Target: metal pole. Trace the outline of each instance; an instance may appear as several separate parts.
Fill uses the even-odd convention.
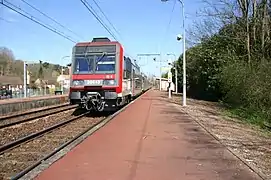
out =
[[[181,0],[177,0],[181,3],[182,7],[183,24],[183,106],[186,106],[186,66],[185,51],[186,47],[185,49],[185,42],[186,44],[185,39],[185,17],[184,6],[184,2]],[[161,0],[162,2],[166,2],[170,0]]]
[[[169,82],[169,98],[171,98],[171,82]]]
[[[131,84],[132,92],[132,97],[134,94],[134,68],[132,64],[131,80]]]
[[[162,72],[161,67],[162,69],[161,64],[161,57],[159,63],[160,76],[159,83],[160,84],[159,87],[160,92],[162,89],[161,84],[162,86],[162,81],[161,80],[162,76]]]
[[[174,66],[172,62],[171,64],[174,68],[175,70],[175,84],[176,92],[175,92],[177,95],[178,91],[178,75],[177,66],[174,67]],[[177,63],[178,63],[178,59],[177,59],[175,54],[168,53],[167,55],[173,55],[176,62]]]
[[[61,90],[62,94],[64,94],[63,89],[64,91],[64,80],[62,79],[61,83],[62,81],[61,86]],[[63,67],[61,65],[61,75],[63,79]]]
[[[184,5],[183,1],[179,0],[180,1],[182,5],[182,9],[183,23],[183,106],[186,106],[186,55],[185,57],[186,53],[185,54],[186,49],[185,44],[186,44],[185,35],[185,18]]]
[[[168,73],[168,77],[169,87],[169,98],[171,98],[172,94],[171,88],[172,84],[172,76],[171,69]]]
[[[26,66],[27,68],[25,60],[23,64],[24,68],[24,98],[28,97],[27,96],[27,70]]]
[[[178,72],[176,66],[175,69],[175,82],[176,94],[178,94],[178,78],[177,75],[178,77]]]

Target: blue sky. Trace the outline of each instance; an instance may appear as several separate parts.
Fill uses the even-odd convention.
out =
[[[158,0],[96,0],[104,12],[122,36],[120,37],[115,33],[119,40],[124,46],[126,52],[136,58],[137,53],[174,53],[179,56],[182,52],[182,43],[176,40],[176,35],[182,32],[181,21],[181,7],[179,3],[176,4],[171,23],[167,31],[174,0],[165,3]],[[61,58],[71,54],[73,43],[14,12],[0,5],[0,46],[5,46],[12,49],[16,58],[31,61],[43,60],[52,63],[57,63],[66,64],[70,62],[70,58],[66,58],[61,63]],[[62,28],[53,22],[29,7],[20,0],[8,0],[6,1],[14,4],[34,16],[39,20],[52,26],[70,36],[77,41],[91,41],[93,37],[100,36],[107,36],[113,39],[102,26],[88,11],[79,0],[25,0],[73,31],[81,37],[79,37]],[[186,27],[189,27],[195,19],[196,12],[202,5],[199,0],[184,0],[186,16]],[[144,57],[138,60],[141,65],[144,72],[149,72],[156,75],[159,73],[158,64],[153,62],[151,57],[148,58]],[[165,60],[172,57],[168,57],[163,54],[162,59]],[[92,0],[87,1],[95,7],[95,5]],[[98,13],[98,8],[95,8]],[[102,18],[102,14],[99,14]]]

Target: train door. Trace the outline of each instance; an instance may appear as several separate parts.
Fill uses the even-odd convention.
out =
[[[135,93],[135,87],[136,89],[135,82],[135,70],[136,69],[132,68],[132,77],[131,75],[132,83],[132,94],[134,97]]]

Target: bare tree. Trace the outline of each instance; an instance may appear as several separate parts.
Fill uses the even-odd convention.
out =
[[[261,30],[261,44],[262,54],[263,58],[262,56],[262,61],[264,61],[265,57],[264,58],[265,48],[265,36],[266,32],[267,20],[267,0],[262,0],[262,15]],[[268,29],[267,31],[269,31]]]
[[[241,20],[244,21],[246,28],[246,45],[247,51],[248,63],[249,65],[251,64],[251,60],[250,43],[250,39],[249,22],[249,12],[250,0],[237,0],[238,3],[241,10],[242,14]]]
[[[252,9],[253,13],[252,14],[253,18],[252,16],[253,20],[253,28],[252,26],[253,32],[253,40],[255,45],[256,41],[256,30],[257,16],[257,1],[255,0],[253,0],[253,7]]]
[[[12,63],[14,60],[15,59],[12,51],[9,49],[5,47],[0,47],[0,75],[5,75],[10,74],[10,71],[12,67]]]
[[[195,25],[190,34],[190,36],[198,41],[202,40],[197,35],[209,36],[208,32],[215,33],[210,29],[215,28],[216,30],[229,24],[236,24],[232,27],[235,32],[235,39],[239,39],[238,42],[243,42],[243,46],[246,50],[246,60],[249,65],[251,65],[251,60],[253,54],[256,61],[257,58],[266,59],[267,54],[271,49],[270,35],[271,21],[270,14],[271,16],[271,4],[270,0],[202,0],[207,6],[200,11],[199,15],[207,17],[204,21],[212,22],[212,26],[207,27],[205,22],[202,22]],[[271,55],[269,52],[268,56]]]

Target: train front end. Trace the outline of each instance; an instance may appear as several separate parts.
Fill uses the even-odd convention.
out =
[[[100,39],[95,37],[92,42],[82,43],[77,43],[73,49],[72,62],[72,70],[71,83],[69,97],[71,104],[79,104],[83,108],[87,110],[100,111],[109,111],[117,109],[118,95],[122,89],[122,81],[121,83],[122,75],[122,69],[123,49],[120,43],[116,42],[112,42],[106,38]]]

